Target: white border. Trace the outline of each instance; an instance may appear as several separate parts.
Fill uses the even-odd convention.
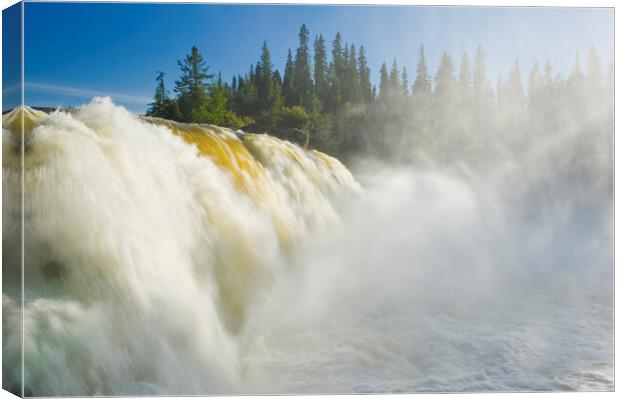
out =
[[[382,5],[473,6],[515,6],[519,7],[542,6],[581,7],[614,7],[614,22],[616,13],[614,1],[610,0],[541,0],[537,1],[507,0],[502,1],[482,0],[451,0],[445,1],[429,0],[389,1],[373,0],[339,0],[335,1],[325,0],[304,1],[300,0],[273,0],[269,1],[259,0],[243,0],[239,1],[227,0],[214,1],[210,0],[133,0],[119,1],[75,0],[61,0],[57,2],[91,2],[95,3],[108,2],[154,3],[191,3],[242,4],[278,4],[353,5],[367,5],[371,4]],[[596,397],[616,397],[615,392],[603,393],[495,393],[451,394],[469,398],[482,397],[492,399],[506,399],[517,396],[532,398],[552,398],[556,399],[588,397],[592,395]],[[618,183],[618,175],[615,163],[615,154],[618,149],[618,144],[614,139],[614,262],[618,241],[615,228],[615,212],[620,202],[615,195],[615,189]],[[367,399],[405,398],[418,399],[437,398],[437,394],[409,394],[387,395],[380,394],[371,396]],[[304,395],[303,397],[311,399],[334,399],[343,395]],[[618,65],[618,54],[615,50],[615,45],[618,41],[618,32],[614,29],[614,64]],[[2,10],[18,2],[14,0],[0,0]],[[618,340],[618,319],[614,317],[614,341]],[[0,391],[0,399],[15,398],[15,396],[5,391]],[[363,399],[368,395],[346,395],[347,398]],[[256,399],[276,396],[258,396],[248,395],[243,398]],[[614,288],[618,287],[619,280],[618,276],[614,271]],[[615,365],[618,364],[618,352],[615,350]],[[619,87],[618,79],[615,79],[615,90]],[[618,115],[618,109],[615,105],[615,121]],[[22,80],[23,78],[23,46],[22,48]],[[223,398],[239,398],[234,396],[219,396]],[[616,370],[614,367],[614,379],[617,383]],[[617,303],[614,289],[614,304]],[[0,64],[0,86],[1,84],[1,62]],[[26,0],[31,3],[39,0]],[[172,398],[164,395],[159,398]],[[23,99],[23,80],[22,82],[22,101]],[[0,41],[1,39],[1,21],[0,23]],[[22,36],[23,34],[23,23],[22,19]],[[0,347],[2,342],[0,337]]]

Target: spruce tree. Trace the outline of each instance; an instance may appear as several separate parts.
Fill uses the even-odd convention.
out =
[[[235,100],[235,110],[241,115],[254,117],[258,114],[258,110],[257,106],[258,102],[258,91],[255,82],[255,75],[253,66],[251,66],[248,74],[243,77],[239,77],[237,94]]]
[[[175,83],[175,92],[178,93],[178,104],[181,117],[184,121],[191,121],[193,112],[198,109],[207,105],[207,95],[206,90],[208,86],[207,80],[213,77],[208,71],[208,67],[205,62],[197,47],[193,46],[190,53],[185,57],[183,61],[176,61],[181,69],[181,76]]]
[[[572,104],[574,112],[583,112],[585,101],[585,91],[586,93],[585,77],[581,67],[579,54],[577,51],[575,58],[574,66],[567,80],[567,86],[569,101]]]
[[[493,112],[496,100],[494,96],[492,83],[487,79],[486,72],[485,55],[481,46],[478,46],[473,62],[472,85],[472,106],[474,121],[474,131],[484,135],[490,135],[493,129],[494,119]]]
[[[294,65],[291,51],[289,48],[286,62],[282,86],[282,93],[284,98],[284,102],[287,107],[292,107],[295,103],[294,74],[295,74]]]
[[[434,93],[440,104],[441,104],[450,99],[454,94],[456,81],[454,77],[454,71],[451,57],[445,52],[444,52],[441,59],[439,68],[435,77],[435,89]]]
[[[309,31],[304,23],[300,28],[298,36],[299,40],[299,45],[297,49],[294,64],[294,71],[295,77],[294,81],[295,105],[299,105],[303,107],[307,110],[311,108],[312,96],[312,90],[313,86],[310,69],[309,40]]]
[[[147,116],[165,117],[165,109],[169,101],[165,87],[164,80],[164,73],[159,71],[158,70],[156,80],[157,84],[154,96],[154,101],[147,105],[150,105],[146,113]]]
[[[389,95],[392,96],[398,93],[400,85],[400,78],[398,68],[397,60],[395,59],[394,58],[392,65],[389,75]]]
[[[349,49],[349,54],[347,58],[347,68],[346,72],[345,77],[346,100],[350,102],[357,102],[359,98],[359,87],[357,65],[357,57],[355,47],[354,45],[351,45]]]
[[[330,63],[328,76],[329,86],[329,100],[326,108],[330,111],[336,110],[341,104],[343,97],[343,84],[342,80],[344,65],[342,45],[342,39],[340,33],[337,32],[333,41],[332,42],[332,62]]]
[[[507,82],[508,88],[513,101],[515,106],[521,107],[525,105],[525,94],[522,82],[522,78],[518,61],[515,61],[515,64],[510,74],[509,78]]]
[[[322,104],[326,103],[328,100],[328,72],[327,57],[325,45],[325,41],[322,35],[319,35],[314,42],[314,92],[316,96]]]
[[[528,80],[528,99],[527,103],[530,113],[537,113],[543,106],[544,82],[543,77],[539,71],[538,62],[535,62],[534,66],[530,73]]]
[[[404,99],[408,98],[409,94],[409,81],[406,67],[403,67],[403,70],[401,76],[401,92]]]
[[[434,156],[444,160],[451,158],[451,152],[456,142],[450,139],[449,135],[453,133],[451,121],[455,119],[457,104],[456,98],[458,93],[458,89],[457,82],[454,76],[454,70],[451,58],[445,51],[441,58],[440,65],[435,76],[435,82],[433,94],[433,113],[435,134],[433,138],[435,151]]]
[[[412,94],[417,97],[424,97],[429,95],[431,91],[431,84],[426,63],[423,46],[421,46],[419,50],[419,56],[416,73],[416,78],[413,85],[412,90]]]
[[[372,99],[372,91],[370,79],[370,71],[367,65],[367,60],[364,47],[360,46],[359,54],[358,59],[358,71],[359,77],[360,95],[362,102],[367,103]]]
[[[483,102],[488,91],[489,82],[487,80],[486,75],[485,56],[481,46],[478,46],[474,59],[473,76],[473,91],[474,101],[479,102]]]
[[[344,67],[343,53],[342,44],[342,40],[341,36],[339,32],[337,32],[335,37],[332,43],[332,60],[334,71],[336,75],[339,79],[342,79]]]
[[[272,103],[274,99],[273,76],[271,58],[266,42],[264,40],[262,47],[261,55],[259,63],[257,65],[257,70],[256,74],[258,78],[257,81],[258,106],[259,112],[264,112],[271,109]]]
[[[390,90],[390,82],[386,64],[383,61],[380,71],[379,95],[382,100],[386,100],[389,96]]]
[[[461,100],[465,101],[469,98],[472,81],[471,72],[471,67],[470,63],[469,58],[466,52],[464,52],[461,61],[459,76],[459,84],[461,95]]]
[[[580,90],[584,82],[584,75],[581,66],[579,54],[577,51],[575,58],[575,62],[572,70],[569,76],[568,80],[569,86],[576,90]]]
[[[340,32],[336,32],[336,36],[332,43],[332,58],[336,72],[340,76],[342,73],[343,68],[343,64],[342,53],[343,55],[342,46],[342,36],[340,36]]]

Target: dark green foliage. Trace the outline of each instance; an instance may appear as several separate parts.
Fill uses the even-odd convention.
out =
[[[402,82],[401,86],[402,96],[403,98],[407,98],[409,95],[409,91],[408,84],[409,86],[408,80],[408,76],[407,72],[406,67],[403,67],[403,71],[401,77]]]
[[[298,106],[294,106],[290,108],[282,108],[280,115],[280,127],[283,129],[291,129],[296,128],[301,129],[305,128],[309,118],[308,114],[302,107]]]
[[[386,65],[384,61],[381,67],[380,72],[380,80],[379,93],[380,99],[385,100],[389,98],[390,90],[390,83]]]
[[[370,70],[367,65],[367,61],[364,48],[362,45],[360,48],[358,60],[359,86],[359,93],[360,99],[362,103],[368,103],[374,98],[372,91],[370,79]]]
[[[344,71],[343,82],[344,83],[343,87],[344,101],[351,103],[357,102],[359,99],[359,81],[360,79],[357,67],[357,58],[355,46],[351,45],[347,53],[348,53],[345,59],[346,70]]]
[[[399,88],[400,84],[400,80],[398,66],[396,59],[394,59],[392,65],[389,76],[389,83],[388,87],[389,93],[390,96],[394,96],[397,95]]]
[[[294,104],[295,100],[294,75],[294,66],[291,51],[289,48],[288,52],[286,64],[284,74],[282,87],[282,91],[284,102],[286,106],[291,106]]]
[[[258,99],[258,106],[259,112],[264,112],[271,109],[272,106],[275,99],[274,78],[272,71],[271,57],[266,42],[263,42],[261,57],[256,69],[256,76]]]
[[[164,72],[157,72],[157,76],[156,78],[157,84],[153,103],[150,103],[146,113],[147,116],[158,116],[167,119],[180,119],[180,113],[177,102],[170,98],[165,88],[164,77]]]
[[[541,71],[537,63],[527,76],[527,93],[523,86],[523,77],[517,62],[512,67],[505,81],[499,78],[496,92],[486,74],[485,54],[479,46],[471,63],[467,53],[462,54],[457,72],[449,54],[443,53],[433,80],[428,69],[423,47],[419,48],[415,77],[411,86],[406,68],[400,69],[395,58],[390,69],[383,63],[379,72],[379,88],[373,85],[364,47],[345,44],[339,32],[333,40],[329,61],[324,36],[316,35],[310,55],[308,27],[301,25],[298,35],[299,44],[294,56],[289,48],[283,75],[274,69],[267,43],[263,42],[258,62],[246,74],[233,77],[230,86],[219,78],[214,84],[203,57],[195,46],[180,64],[181,75],[175,86],[176,98],[169,97],[165,87],[163,73],[158,73],[153,102],[149,104],[147,115],[188,122],[208,123],[272,134],[282,138],[309,137],[309,145],[345,160],[358,156],[375,157],[390,161],[477,162],[483,152],[496,150],[498,141],[511,144],[513,148],[526,148],[528,137],[564,129],[585,113],[594,116],[587,121],[589,131],[606,131],[613,121],[613,63],[604,72],[596,50],[590,49],[583,70],[578,56],[568,78],[555,74],[548,62]],[[594,151],[591,144],[583,143],[584,151]]]
[[[327,57],[325,45],[325,41],[322,35],[319,35],[319,37],[315,39],[314,46],[314,91],[315,95],[319,101],[324,104],[328,101],[328,94],[329,90],[328,83],[328,70]]]
[[[181,61],[177,61],[182,73],[175,84],[176,99],[169,98],[165,89],[164,74],[160,71],[156,78],[157,84],[153,102],[149,106],[146,115],[187,122],[206,123],[228,126],[238,128],[251,122],[251,118],[240,118],[231,108],[237,105],[231,100],[232,94],[246,84],[241,77],[233,79],[232,88],[223,82],[220,73],[215,84],[209,82],[213,77],[208,71],[208,66],[197,48],[193,46],[190,53]]]
[[[306,109],[310,108],[312,100],[313,88],[310,66],[309,39],[309,31],[304,23],[300,28],[298,36],[299,40],[299,46],[296,52],[294,64],[294,78],[293,82],[294,94],[294,105],[300,105]]]
[[[182,121],[192,121],[194,112],[199,108],[206,106],[207,99],[206,90],[208,85],[207,80],[214,76],[208,73],[208,68],[204,60],[197,47],[193,46],[189,55],[187,55],[183,61],[176,61],[181,70],[181,76],[175,83],[175,91],[178,96],[177,101],[181,116]]]

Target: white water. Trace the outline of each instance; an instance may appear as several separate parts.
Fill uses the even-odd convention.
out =
[[[605,184],[579,198],[556,194],[543,198],[533,189],[549,170],[532,168],[533,177],[518,178],[509,164],[478,180],[463,173],[375,167],[359,168],[364,192],[344,169],[298,147],[259,135],[242,140],[254,157],[246,191],[235,183],[230,169],[217,165],[163,126],[148,124],[102,98],[71,115],[60,113],[45,116],[27,138],[26,175],[25,358],[26,390],[36,395],[159,393],[167,394],[515,390],[607,390],[613,388],[611,193]],[[4,369],[19,360],[19,306],[15,301],[19,278],[18,260],[3,254]],[[17,170],[11,132],[3,130],[3,190],[3,248],[18,249]]]

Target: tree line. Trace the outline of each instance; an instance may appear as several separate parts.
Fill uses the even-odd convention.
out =
[[[174,97],[166,89],[163,73],[158,72],[154,101],[148,106],[147,115],[185,122],[207,123],[255,132],[266,132],[283,138],[292,129],[300,129],[310,134],[310,146],[342,158],[368,156],[384,159],[420,160],[426,158],[451,160],[474,157],[500,141],[519,146],[535,135],[571,128],[585,115],[600,129],[609,129],[613,115],[613,65],[604,68],[594,47],[588,52],[584,69],[578,54],[571,72],[567,77],[555,72],[549,62],[542,66],[535,64],[525,81],[517,61],[504,79],[500,77],[494,85],[486,76],[485,53],[479,46],[472,59],[464,52],[457,70],[450,55],[445,52],[433,77],[428,69],[424,49],[420,46],[415,78],[410,84],[407,68],[400,68],[395,58],[389,66],[384,62],[379,71],[379,88],[373,86],[364,46],[348,45],[338,32],[331,43],[329,54],[325,38],[321,35],[315,36],[311,47],[309,29],[303,24],[298,33],[298,46],[294,53],[289,49],[283,74],[273,67],[267,43],[263,42],[259,60],[245,74],[236,76],[228,83],[210,73],[203,56],[195,46],[183,60],[178,61],[181,73],[174,86]]]

